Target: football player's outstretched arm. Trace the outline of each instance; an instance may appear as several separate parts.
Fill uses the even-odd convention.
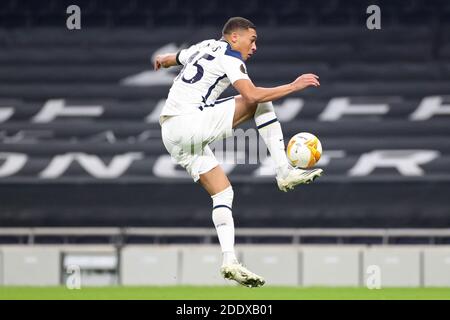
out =
[[[167,54],[158,55],[155,57],[154,66],[154,70],[156,71],[160,69],[161,67],[165,68],[169,68],[169,67],[178,65],[176,58],[176,53],[171,53]]]
[[[271,88],[255,87],[251,80],[244,79],[238,80],[233,83],[233,85],[237,90],[248,102],[253,103],[258,103],[271,101],[279,99],[287,95],[292,93],[306,88],[310,86],[318,87],[320,84],[318,80],[319,76],[312,74],[303,74],[291,83]]]

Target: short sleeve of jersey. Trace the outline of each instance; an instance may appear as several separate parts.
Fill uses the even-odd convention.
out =
[[[199,43],[190,46],[190,47],[181,50],[177,53],[176,58],[177,63],[181,65],[186,65],[187,61],[194,53],[198,51],[202,48],[208,45],[211,41],[212,40],[206,40]]]
[[[221,63],[222,67],[228,78],[231,84],[238,80],[245,79],[249,80],[250,79],[247,73],[247,69],[245,63],[241,60],[235,57],[229,56],[224,54],[221,58]]]
[[[197,45],[193,45],[188,48],[184,49],[181,50],[177,53],[176,58],[177,63],[181,65],[185,65],[186,64],[189,57],[197,51],[198,51]]]

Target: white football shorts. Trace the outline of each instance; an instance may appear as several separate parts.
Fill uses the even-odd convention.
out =
[[[205,173],[216,167],[219,163],[209,146],[212,142],[230,137],[233,133],[232,125],[235,109],[235,100],[233,96],[228,98],[220,99],[210,106],[199,108],[200,111],[184,115],[168,116],[162,116],[160,121],[161,125],[162,138],[164,145],[174,161],[187,170],[196,183],[199,179],[201,174]]]

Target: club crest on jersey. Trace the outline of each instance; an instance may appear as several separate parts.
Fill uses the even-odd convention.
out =
[[[240,69],[241,72],[245,74],[247,74],[246,68],[245,68],[244,64],[241,64]]]

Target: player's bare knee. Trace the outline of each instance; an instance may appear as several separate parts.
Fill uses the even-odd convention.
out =
[[[255,111],[258,106],[258,103],[254,102],[250,102],[240,95],[239,95],[235,97],[236,103],[236,107],[238,108],[240,107],[248,112],[252,112],[254,114]]]
[[[235,97],[235,113],[233,121],[233,128],[250,119],[253,118],[259,104],[255,103],[250,103],[243,98],[241,95]]]

